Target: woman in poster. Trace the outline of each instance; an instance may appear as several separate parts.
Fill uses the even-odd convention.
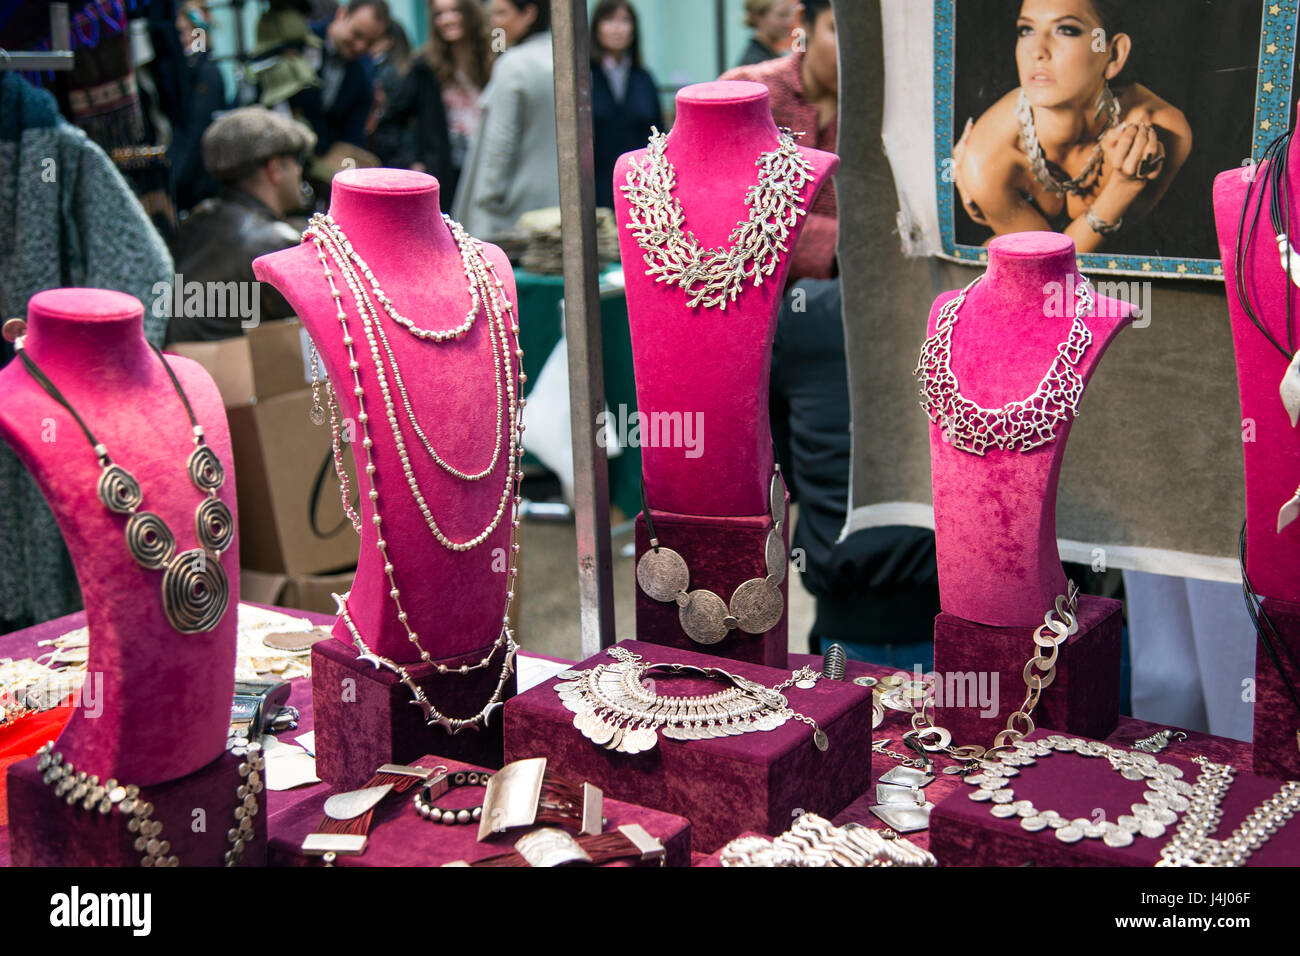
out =
[[[1131,37],[1122,31],[1123,0],[1023,0],[1017,22],[1016,62],[1021,86],[1000,99],[976,121],[969,120],[952,156],[955,184],[969,217],[997,234],[1049,229],[1070,235],[1080,253],[1095,252],[1126,225],[1142,219],[1160,200],[1191,152],[1192,132],[1182,112],[1139,83],[1125,83],[1122,75],[1133,49]]]

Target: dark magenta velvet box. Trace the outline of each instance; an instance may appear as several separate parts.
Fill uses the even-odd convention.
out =
[[[937,805],[931,814],[930,849],[944,866],[1153,866],[1166,843],[1173,838],[1177,823],[1158,838],[1136,837],[1129,847],[1111,848],[1099,839],[1085,838],[1070,845],[1057,840],[1051,828],[1035,833],[1024,831],[1017,816],[999,820],[990,814],[992,803],[971,801],[969,794],[977,788],[964,784]],[[1083,757],[1077,754],[1056,752],[1021,770],[1009,783],[1017,799],[1030,799],[1038,810],[1055,810],[1068,819],[1113,820],[1131,812],[1131,804],[1144,802],[1145,780],[1127,781],[1102,757]],[[1233,783],[1221,805],[1223,816],[1212,838],[1226,839],[1247,815],[1278,791],[1282,781],[1255,775],[1239,767]],[[1300,818],[1294,818],[1248,859],[1249,866],[1300,866]],[[1184,757],[1171,757],[1167,752],[1156,755],[1158,760],[1181,768],[1186,782],[1195,784],[1201,768]],[[1030,739],[1051,733],[1040,729]]]
[[[511,761],[531,756],[548,756],[550,768],[573,779],[591,781],[611,797],[688,817],[692,824],[694,846],[707,854],[747,829],[776,835],[786,830],[793,817],[808,809],[830,818],[866,790],[871,771],[871,691],[850,683],[819,680],[812,690],[785,689],[791,708],[816,720],[830,740],[826,753],[814,747],[811,727],[794,719],[772,731],[685,742],[660,737],[653,749],[634,755],[608,751],[585,738],[573,725],[574,714],[565,707],[554,690],[555,677],[508,702],[505,715],[505,760]],[[619,645],[652,661],[719,667],[771,687],[789,678],[790,672],[642,642],[626,641]],[[716,693],[724,685],[714,680],[652,674],[659,692],[676,696]],[[603,652],[574,667],[582,670],[613,659]]]
[[[1034,651],[1033,628],[1005,628],[980,625],[942,611],[935,619],[934,669],[944,687],[936,689],[936,723],[952,731],[954,743],[990,745],[995,734],[1006,727],[1007,718],[1022,705],[1027,691],[1023,672]],[[1060,646],[1055,681],[1045,689],[1032,716],[1036,725],[1056,727],[1067,733],[1098,740],[1113,732],[1119,718],[1122,602],[1089,595],[1078,596],[1078,631]],[[997,716],[981,716],[995,707]],[[977,700],[970,700],[972,684]]]
[[[675,514],[652,509],[651,513],[660,546],[670,548],[682,556],[691,572],[688,590],[708,589],[729,603],[735,589],[746,580],[766,577],[765,547],[769,530],[774,526],[770,515],[718,517]],[[733,628],[718,644],[702,645],[691,639],[681,628],[678,605],[650,599],[638,585],[635,589],[635,623],[637,640],[780,668],[787,667],[788,643],[788,570],[779,587],[784,605],[778,623],[761,636]],[[635,520],[635,550],[637,561],[651,546],[644,511]],[[789,554],[788,520],[782,536],[784,553]]]
[[[1253,722],[1254,768],[1255,773],[1291,779],[1300,778],[1300,716],[1263,644],[1257,638],[1255,697]],[[1300,660],[1300,605],[1266,598],[1262,604],[1278,635],[1296,659]],[[1279,654],[1294,687],[1300,687],[1300,675],[1283,654]]]
[[[429,752],[487,767],[502,766],[502,728],[500,707],[490,716],[487,728],[467,729],[456,735],[427,725],[408,688],[390,671],[357,659],[355,650],[337,639],[318,642],[312,649],[312,686],[317,776],[340,791],[359,787],[372,777],[376,767],[387,762],[406,763]],[[437,672],[438,662],[452,668],[479,663],[487,648],[474,653],[436,662],[403,665],[437,709],[450,716],[464,718],[478,712],[490,697],[500,677],[500,650],[489,666],[466,674]],[[516,677],[510,674],[503,692],[507,699],[515,693]]]
[[[42,782],[43,774],[37,770],[37,756],[9,766],[7,779],[11,866],[65,866],[138,867],[143,854],[132,846],[138,835],[128,830],[126,817],[115,811],[106,815],[69,805]],[[218,759],[190,775],[142,789],[142,795],[155,806],[151,819],[164,824],[158,839],[171,842],[170,854],[178,857],[180,866],[225,866],[223,856],[230,848],[226,831],[235,826],[236,790],[242,781],[237,768],[244,758],[225,752]],[[246,845],[239,867],[265,866],[267,858],[267,790],[258,795],[259,812],[253,816],[254,839]]]
[[[521,828],[498,834],[481,843],[477,841],[478,825],[442,825],[429,822],[418,816],[412,804],[416,788],[404,794],[389,794],[375,811],[365,852],[358,857],[338,857],[337,866],[437,866],[459,860],[469,862],[511,851],[514,843],[529,830]],[[665,846],[664,866],[689,866],[691,859],[691,831],[688,819],[610,799],[606,793],[603,812],[607,832],[625,824],[639,824]],[[303,855],[300,848],[304,836],[317,830],[327,795],[323,793],[297,805],[276,819],[269,855],[273,866],[321,866],[320,859]],[[481,804],[484,792],[480,787],[449,791],[437,804],[452,810]],[[428,754],[411,763],[425,767],[446,766],[451,772],[479,770],[484,768]],[[616,861],[607,866],[638,865],[628,861]]]

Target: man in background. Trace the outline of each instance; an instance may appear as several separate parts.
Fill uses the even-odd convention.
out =
[[[367,140],[366,123],[374,97],[374,67],[368,53],[387,33],[391,19],[386,0],[352,0],[337,10],[333,19],[312,24],[311,30],[322,40],[321,49],[307,49],[303,56],[320,57],[319,68],[320,86],[304,89],[290,100],[290,104],[311,126],[317,137],[316,154],[325,155],[335,143],[342,142],[364,149]]]
[[[261,106],[252,106],[230,111],[211,125],[200,142],[206,169],[223,187],[217,197],[201,202],[181,224],[173,251],[176,269],[185,283],[256,283],[251,261],[260,256],[299,244],[300,231],[284,219],[302,206],[302,164],[315,142],[315,136],[305,126]],[[242,316],[172,315],[167,330],[167,342],[224,339],[242,334]],[[283,297],[267,283],[252,285],[260,291],[258,321],[289,317],[295,313]]]
[[[793,55],[728,70],[720,79],[760,82],[769,88],[771,112],[777,126],[791,129],[800,145],[835,153],[837,149],[838,117],[838,58],[834,16],[829,0],[804,0],[795,17]],[[836,200],[833,182],[828,182],[821,190],[808,213],[793,255],[788,282],[792,284],[802,278],[830,278],[836,274],[835,249],[837,238]]]

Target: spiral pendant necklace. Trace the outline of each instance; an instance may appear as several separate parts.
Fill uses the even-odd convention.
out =
[[[234,539],[234,519],[228,508],[216,495],[226,480],[221,462],[208,445],[188,399],[172,369],[155,346],[149,345],[161,362],[190,419],[194,445],[185,465],[191,483],[205,496],[195,510],[194,521],[198,547],[177,553],[176,537],[163,519],[153,512],[140,510],[145,496],[135,476],[111,459],[107,447],[98,441],[80,415],[25,351],[25,341],[22,337],[13,344],[18,355],[31,377],[73,417],[92,447],[101,471],[97,486],[98,498],[111,513],[129,515],[125,529],[126,549],[136,563],[147,570],[163,570],[161,597],[164,614],[175,630],[188,634],[211,631],[222,619],[229,603],[229,585],[219,558]]]

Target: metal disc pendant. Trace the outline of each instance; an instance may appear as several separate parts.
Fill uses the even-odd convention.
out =
[[[813,739],[816,747],[821,751],[826,751],[829,745],[829,741],[827,736],[824,731],[819,728],[814,733]]]
[[[1288,414],[1293,428],[1300,422],[1300,351],[1296,352],[1290,362],[1279,387],[1279,392],[1284,406]]]
[[[173,557],[176,545],[174,537],[167,525],[158,515],[148,511],[135,513],[128,522],[125,531],[126,543],[129,552],[135,561],[147,569],[158,569],[164,567]]]
[[[161,588],[163,609],[172,626],[181,633],[198,633],[208,631],[217,625],[225,614],[229,600],[229,585],[220,561],[200,549],[191,549],[177,555],[170,563],[164,573]]]
[[[187,460],[187,469],[193,483],[204,492],[214,491],[222,486],[225,479],[223,466],[214,452],[205,444],[201,444],[196,447]]]
[[[731,598],[731,610],[738,622],[739,629],[751,634],[763,634],[779,623],[784,607],[783,601],[780,591],[767,583],[765,579],[751,579],[738,586]]]
[[[653,548],[642,555],[637,564],[636,573],[637,581],[643,592],[656,601],[666,602],[673,601],[678,593],[686,590],[689,584],[689,569],[685,561],[677,552],[665,547],[660,547],[657,551]]]
[[[103,504],[111,511],[120,514],[130,513],[141,505],[143,498],[141,489],[138,483],[128,471],[120,466],[114,464],[106,466],[101,472],[97,488],[98,495]]]
[[[786,575],[788,562],[784,545],[783,526],[779,524],[770,530],[767,536],[765,550],[765,566],[769,579],[775,579],[771,582],[779,585]]]
[[[309,413],[310,421],[315,425],[323,425],[326,419],[326,414],[325,410],[318,402],[314,402],[310,408]]]
[[[234,534],[234,520],[227,506],[218,498],[207,498],[200,504],[195,515],[196,533],[200,544],[207,550],[218,553],[224,551],[230,545]]]
[[[727,636],[728,629],[724,621],[729,614],[728,607],[719,596],[708,590],[697,590],[688,593],[686,603],[679,606],[679,620],[684,632],[695,642],[708,645],[717,643]]]
[[[785,497],[786,489],[783,480],[778,471],[772,475],[769,490],[769,497],[770,513],[774,522],[782,521],[785,516]]]

